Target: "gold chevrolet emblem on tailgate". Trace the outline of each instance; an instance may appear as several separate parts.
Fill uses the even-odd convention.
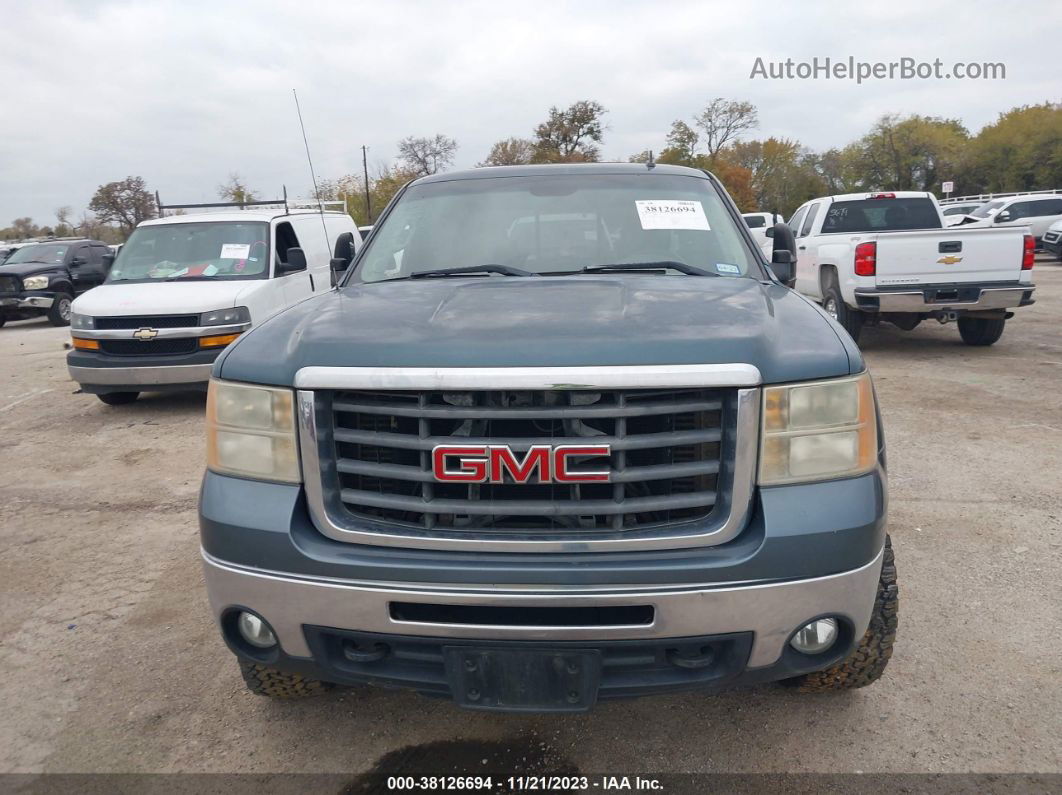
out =
[[[955,264],[962,261],[962,257],[960,257],[949,255],[947,255],[937,260],[938,264],[944,264],[946,265]]]
[[[133,332],[132,337],[141,341],[149,341],[155,338],[158,334],[158,330],[151,328],[140,328]]]

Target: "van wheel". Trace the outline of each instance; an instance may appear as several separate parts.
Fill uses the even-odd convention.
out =
[[[959,317],[958,322],[958,330],[964,343],[973,346],[990,346],[999,340],[1004,330],[1005,318],[991,318]]]
[[[897,576],[891,539],[887,534],[885,542],[882,568],[870,623],[858,645],[849,657],[828,669],[783,680],[783,684],[795,687],[801,692],[820,692],[861,688],[874,682],[881,677],[892,654],[897,628],[898,596]]]
[[[832,317],[847,331],[854,341],[858,342],[863,323],[863,316],[861,312],[849,308],[842,299],[839,288],[833,280],[827,286],[824,292],[823,309]]]
[[[68,326],[70,323],[71,310],[73,299],[68,293],[57,293],[52,305],[47,312],[47,318],[50,323],[55,326]]]
[[[281,700],[293,700],[322,694],[334,688],[332,683],[306,678],[301,675],[282,671],[260,664],[238,660],[241,673],[247,688],[251,693]]]
[[[116,406],[129,404],[138,399],[139,392],[110,392],[112,393],[100,394],[97,395],[98,399],[104,403],[111,406]]]

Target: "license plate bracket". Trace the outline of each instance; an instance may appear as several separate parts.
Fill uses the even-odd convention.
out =
[[[457,705],[471,709],[521,712],[528,711],[578,712],[587,710],[596,703],[601,671],[601,656],[599,650],[587,649],[513,648],[497,647],[446,646],[443,650],[447,678]]]

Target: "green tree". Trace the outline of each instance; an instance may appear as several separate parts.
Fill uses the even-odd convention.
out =
[[[960,121],[915,115],[902,118],[894,113],[880,118],[871,131],[856,143],[855,172],[863,190],[939,190],[939,181],[955,177],[962,172],[969,138],[968,132]]]
[[[478,163],[476,167],[515,165],[524,165],[532,162],[535,152],[535,143],[528,139],[517,137],[511,137],[494,143],[484,161]]]
[[[805,201],[826,192],[825,183],[814,168],[814,155],[795,141],[771,137],[765,140],[738,141],[718,154],[717,159],[731,162],[746,169],[750,175],[750,185],[756,207],[762,211],[773,211],[787,215]]]
[[[823,182],[827,194],[840,194],[858,191],[862,186],[859,174],[859,150],[857,146],[850,145],[841,149],[833,148],[812,157],[812,166]]]
[[[604,129],[603,118],[607,111],[600,103],[590,100],[581,100],[562,110],[556,106],[550,107],[548,119],[535,128],[533,163],[596,162],[601,157],[598,145],[602,142]]]
[[[965,192],[993,192],[1053,189],[1062,185],[1062,103],[1043,103],[1045,104],[1018,107],[1001,114],[996,122],[983,128],[971,142],[968,177],[959,187]]]
[[[241,204],[258,200],[258,196],[256,192],[250,189],[238,172],[231,172],[227,182],[219,185],[217,189],[219,198],[225,201]]]
[[[141,221],[156,217],[155,199],[147,189],[143,178],[130,176],[123,180],[109,183],[98,187],[89,204],[89,209],[95,216],[95,220],[102,224],[116,223],[126,237]]]

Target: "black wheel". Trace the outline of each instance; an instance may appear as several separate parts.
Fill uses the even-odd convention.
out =
[[[241,674],[249,691],[255,694],[283,700],[299,699],[322,694],[334,688],[332,683],[306,678],[301,675],[282,671],[257,663],[251,663],[238,659]]]
[[[861,312],[849,308],[842,299],[839,288],[833,280],[824,289],[823,309],[832,317],[847,331],[854,341],[858,342],[863,323],[863,316]]]
[[[975,346],[990,346],[999,340],[1003,333],[1006,320],[1002,318],[990,318],[960,317],[957,322],[960,335],[965,344]]]
[[[113,393],[99,394],[96,396],[104,403],[111,406],[116,406],[129,404],[133,402],[138,398],[139,392],[111,392]]]
[[[886,537],[882,568],[870,623],[858,645],[849,657],[828,669],[785,680],[785,684],[795,686],[800,692],[819,692],[860,688],[873,683],[881,677],[892,654],[897,628],[898,596],[897,576],[891,539]]]
[[[73,300],[72,296],[66,293],[57,293],[52,305],[47,312],[47,318],[50,323],[55,326],[67,326],[70,324],[71,308]]]

